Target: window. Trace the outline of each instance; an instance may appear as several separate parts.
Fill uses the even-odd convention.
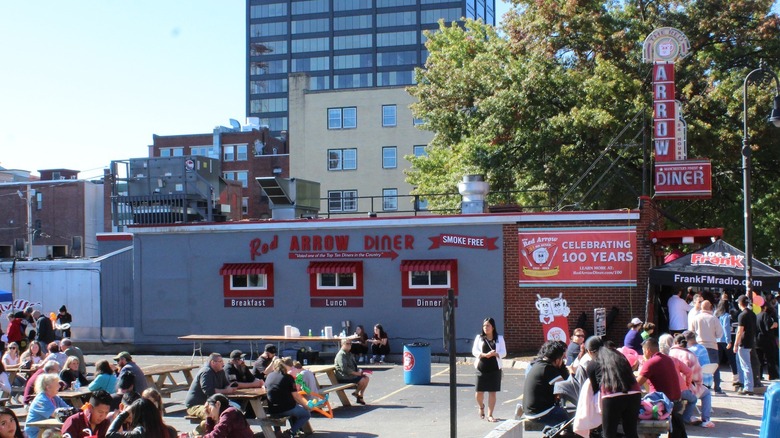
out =
[[[311,76],[309,79],[309,90],[321,90],[330,88],[330,76]]]
[[[279,131],[288,129],[287,122],[288,121],[287,117],[276,117],[272,118],[260,118],[260,126],[268,126],[271,131]]]
[[[254,99],[250,101],[250,110],[252,113],[275,112],[287,111],[288,107],[288,102],[287,98],[271,98],[267,99]]]
[[[224,298],[273,297],[274,282],[273,275],[273,265],[270,263],[226,263],[222,267],[218,273],[224,278],[223,285]]]
[[[270,41],[256,42],[250,43],[250,56],[260,56],[266,54],[286,54],[288,51],[287,44],[287,40],[281,40],[279,41]]]
[[[287,60],[279,60],[259,62],[252,62],[250,66],[250,75],[263,75],[268,74],[287,73]]]
[[[352,55],[342,55],[334,57],[334,69],[347,69],[356,68],[373,67],[373,54],[354,54]]]
[[[372,8],[372,0],[334,0],[334,11],[354,10],[361,9],[368,9]]]
[[[447,9],[437,9],[425,10],[421,12],[421,24],[428,24],[437,23],[439,19],[443,19],[445,23],[449,23],[460,20],[461,16],[461,8],[451,8]]]
[[[416,11],[412,11],[408,12],[398,12],[381,14],[377,14],[377,22],[376,27],[389,27],[409,25],[415,25],[417,21],[417,15]]]
[[[183,156],[183,148],[160,148],[160,157],[174,157]]]
[[[328,129],[355,129],[357,124],[356,119],[356,107],[345,107],[341,108],[328,108]]]
[[[373,73],[355,73],[357,74],[334,75],[334,89],[353,88],[369,87],[373,86]]]
[[[240,145],[236,146],[237,155],[236,157],[236,161],[246,161],[247,159],[247,145]]]
[[[292,3],[292,15],[305,14],[320,13],[329,11],[329,0],[304,0],[302,1],[297,1]]]
[[[349,288],[351,289],[355,287],[355,273],[322,273],[317,275],[318,280],[317,284],[319,289],[326,288]]]
[[[223,161],[235,161],[235,147],[233,146],[223,146]]]
[[[382,105],[382,127],[392,127],[396,126],[396,105]]]
[[[403,283],[402,288],[402,295],[444,295],[450,287],[457,292],[457,260],[451,259],[443,260],[403,260],[400,268],[402,272]]]
[[[240,181],[244,188],[248,187],[248,171],[238,171],[232,172],[223,172],[223,179],[228,180]]]
[[[357,149],[332,149],[328,150],[328,170],[332,171],[345,170],[355,170],[357,167]]]
[[[333,46],[334,50],[342,50],[372,47],[372,34],[365,34],[363,35],[357,35],[337,36],[333,38]]]
[[[330,30],[329,25],[329,19],[325,18],[319,18],[321,19],[299,20],[292,21],[292,25],[291,29],[293,34],[300,34],[307,33],[324,32]]]
[[[310,292],[313,297],[362,297],[363,293],[363,273],[362,262],[356,261],[340,261],[336,262],[310,262],[307,268],[307,273],[310,277]]]
[[[388,66],[415,65],[417,62],[417,51],[401,51],[399,52],[382,52],[377,54],[377,67]]]
[[[392,71],[388,72],[377,72],[377,86],[386,86],[405,85],[409,85],[414,84],[414,71]]]
[[[43,200],[43,195],[40,191],[36,191],[35,197],[36,201],[36,208],[37,210],[41,210],[43,206],[42,204]],[[40,228],[40,226],[36,227],[39,228]]]
[[[424,125],[425,122],[424,119],[420,118],[413,118],[413,125],[415,126],[419,126]]]
[[[366,29],[370,29],[372,26],[372,15],[359,15],[357,16],[336,17],[335,16],[333,20],[334,24],[334,30],[338,31],[341,30]]]
[[[273,93],[279,93],[288,91],[288,79],[273,79],[269,80],[251,81],[250,84],[250,94]]]
[[[397,168],[397,147],[395,146],[382,147],[382,168],[387,169]]]
[[[378,47],[392,46],[407,45],[417,45],[417,31],[406,31],[404,32],[400,32],[378,33],[376,45]]]
[[[329,69],[330,61],[329,57],[320,57],[297,59],[293,59],[291,68],[293,72],[297,72],[320,71]]]
[[[328,36],[323,38],[316,38],[302,39],[292,40],[291,45],[291,49],[292,53],[314,52],[321,51],[327,51],[331,48]]]
[[[250,27],[250,33],[251,37],[263,37],[281,35],[287,35],[287,22],[269,22],[271,23],[252,24]]]
[[[394,211],[398,209],[398,190],[394,188],[390,189],[383,189],[383,210],[388,211]]]
[[[247,197],[242,197],[242,214],[244,215],[248,215],[248,210],[249,198]]]
[[[190,154],[194,156],[200,156],[209,157],[209,151],[210,147],[206,146],[202,146],[204,147],[191,147],[190,150]]]
[[[263,4],[250,7],[250,18],[265,18],[272,17],[283,16],[287,14],[287,3],[275,3],[271,4]]]
[[[414,156],[418,157],[423,156],[427,156],[426,145],[417,145],[413,146],[413,152]]]
[[[335,191],[328,191],[328,212],[344,212],[357,211],[357,190],[337,190]]]

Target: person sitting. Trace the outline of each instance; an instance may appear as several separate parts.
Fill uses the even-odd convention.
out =
[[[306,386],[309,388],[310,392],[317,393],[321,392],[318,384],[316,376],[309,370],[305,369],[302,363],[298,361],[294,361],[293,365],[293,369],[291,372],[292,376],[297,378],[298,375],[301,375],[301,378]],[[351,347],[354,348],[354,342]],[[303,388],[298,388],[301,390]],[[307,398],[309,397],[303,396]]]
[[[37,394],[30,405],[28,414],[26,420],[25,432],[29,438],[38,438],[41,429],[29,425],[31,423],[55,417],[57,408],[69,408],[70,406],[57,395],[60,388],[59,378],[57,374],[43,374],[36,380],[35,387]]]
[[[85,376],[79,372],[79,362],[78,358],[74,356],[69,356],[66,361],[65,366],[61,371],[59,375],[61,380],[64,384],[63,389],[77,389],[82,386],[86,386],[90,384]]]
[[[357,403],[365,405],[365,402],[363,398],[365,390],[369,382],[369,378],[362,370],[358,369],[357,364],[351,353],[352,344],[349,339],[341,339],[341,348],[335,357],[334,363],[335,365],[335,372],[338,382],[343,383],[356,383],[357,389],[352,393],[356,398]]]
[[[352,341],[352,354],[356,356],[358,363],[364,363],[366,360],[366,356],[368,353],[368,337],[362,325],[357,325]]]
[[[71,339],[66,337],[60,341],[60,349],[67,357],[74,356],[79,359],[79,372],[84,375],[87,376],[86,362],[82,351],[79,347],[74,345]]]
[[[277,353],[277,347],[273,344],[266,344],[263,352],[253,364],[253,373],[258,380],[265,380],[266,375],[273,371],[271,365]]]
[[[575,328],[572,334],[571,339],[571,343],[568,345],[566,355],[566,366],[570,366],[579,358],[584,354],[584,349],[583,344],[585,340],[585,331],[581,328]]]
[[[18,418],[15,413],[10,407],[0,406],[0,428],[4,433],[2,438],[28,438],[24,435],[23,428],[19,422]]]
[[[42,350],[41,344],[35,341],[31,341],[28,348],[21,354],[20,358],[21,368],[31,370],[27,378],[41,367],[44,361],[45,356]]]
[[[96,435],[99,438],[105,438],[106,433],[110,424],[108,418],[112,401],[110,393],[102,390],[99,390],[92,393],[90,397],[89,404],[81,411],[67,418],[63,424],[61,430],[62,434],[68,433],[73,438],[83,438]],[[85,429],[89,429],[92,433],[85,432]]]
[[[660,352],[659,341],[651,337],[643,342],[643,355],[645,359],[640,370],[637,381],[639,385],[649,384],[649,392],[663,392],[675,406],[672,415],[670,438],[686,437],[685,426],[681,414],[683,405],[678,368],[673,359],[667,355]],[[686,370],[690,373],[690,369],[683,364],[682,373]]]
[[[153,388],[148,388],[142,393],[141,397],[153,402],[158,409],[160,414],[161,419],[164,424],[164,418],[165,410],[163,401],[161,393],[157,389]],[[176,429],[169,425],[165,425],[166,429],[167,429],[170,436],[175,437],[179,436]]]
[[[628,331],[624,338],[624,346],[632,349],[638,354],[642,354],[642,338],[640,333],[643,328],[643,322],[638,318],[633,318],[628,325]]]
[[[222,357],[219,353],[210,353],[208,361],[198,372],[190,387],[185,399],[185,405],[188,415],[200,418],[205,421],[207,417],[205,407],[206,400],[215,393],[228,394],[235,392],[235,388],[230,386],[226,375],[224,371],[224,361]],[[197,430],[202,431],[205,426],[204,422]]]
[[[656,328],[655,324],[650,322],[646,322],[643,326],[643,331],[642,329],[641,335],[642,341],[646,340],[654,334]],[[641,352],[637,353],[641,355]]]
[[[139,398],[114,418],[106,434],[106,438],[134,438],[157,437],[162,438],[167,437],[172,438],[176,438],[176,435],[171,435],[167,428],[164,424],[157,408],[153,402],[147,399]],[[130,431],[125,432],[121,430],[125,422],[129,422]]]
[[[711,428],[715,426],[710,420],[711,416],[711,392],[703,383],[703,375],[701,363],[695,353],[689,349],[688,342],[695,342],[695,334],[690,331],[686,331],[681,335],[674,337],[674,346],[670,349],[669,356],[678,359],[691,369],[691,374],[686,381],[686,387],[683,392],[689,391],[694,397],[683,395],[683,398],[688,400],[682,415],[686,424],[698,425],[702,425],[702,427]],[[693,420],[693,414],[697,399],[702,399],[701,420]],[[706,350],[704,352],[704,359],[708,360]]]
[[[230,360],[224,367],[225,373],[227,374],[229,382],[236,382],[239,389],[244,388],[257,388],[262,387],[264,383],[263,380],[256,378],[243,359],[247,355],[238,350],[233,350],[230,355]]]
[[[390,352],[387,333],[384,330],[381,324],[376,324],[374,327],[374,337],[369,341],[371,344],[372,358],[372,362],[384,363],[385,357]]]
[[[117,385],[117,378],[108,361],[106,360],[100,360],[95,364],[96,372],[94,380],[89,385],[89,390],[92,391],[103,390],[110,393],[115,392]]]
[[[205,407],[207,416],[206,421],[205,434],[202,438],[252,438],[254,434],[243,414],[238,410],[230,405],[227,397],[222,394],[215,394],[208,398]]]
[[[558,405],[554,390],[554,384],[569,378],[569,372],[564,363],[564,357],[566,350],[566,344],[560,341],[546,341],[540,348],[537,358],[527,369],[524,386],[523,399],[525,414],[525,418],[546,425],[554,426],[569,419],[569,414],[565,409]]]
[[[291,436],[298,436],[305,435],[302,430],[309,420],[311,416],[306,400],[300,395],[296,387],[294,379],[289,373],[292,366],[292,358],[276,358],[272,364],[274,371],[269,374],[265,381],[265,386],[267,390],[268,404],[268,411],[271,416],[280,417],[290,417],[291,428],[287,433]]]
[[[59,345],[56,341],[53,341],[49,343],[48,342],[47,347],[48,355],[43,360],[56,360],[60,365],[63,369],[68,356],[61,352]]]
[[[113,358],[119,370],[118,377],[117,392],[121,393],[133,391],[141,394],[147,387],[147,383],[145,375],[138,365],[133,361],[130,352],[123,351]]]
[[[58,374],[61,368],[58,362],[53,360],[44,362],[42,367],[37,370],[27,381],[24,392],[24,405],[30,405],[35,397],[35,384],[39,376],[46,374]]]

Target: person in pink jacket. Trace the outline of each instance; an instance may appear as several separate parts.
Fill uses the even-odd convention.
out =
[[[677,359],[688,367],[691,371],[690,377],[686,381],[687,386],[684,390],[688,390],[696,397],[692,402],[688,402],[683,412],[683,419],[686,423],[693,424],[699,424],[703,427],[709,428],[714,427],[714,423],[710,421],[711,415],[711,393],[709,389],[702,384],[703,375],[701,366],[695,354],[687,349],[687,341],[685,335],[677,335],[674,340],[674,345],[670,350],[669,356]],[[696,404],[696,399],[701,399],[702,403],[702,414],[700,422],[692,419],[694,409]]]

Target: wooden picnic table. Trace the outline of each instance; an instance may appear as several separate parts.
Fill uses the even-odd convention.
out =
[[[38,428],[41,432],[45,430],[50,429],[60,431],[63,425],[64,424],[55,418],[47,418],[47,419],[31,422],[26,423],[26,426]]]
[[[192,365],[170,364],[160,364],[142,367],[142,369],[149,387],[157,389],[164,397],[170,397],[173,392],[184,391],[188,390],[193,380],[192,370],[198,368]],[[172,374],[180,372],[182,373],[187,383],[178,383]]]
[[[277,436],[273,429],[276,424],[268,416],[262,402],[266,398],[267,392],[265,387],[260,388],[248,388],[236,389],[232,394],[225,394],[229,399],[237,402],[248,401],[257,417],[257,421],[249,420],[250,424],[254,422],[260,424],[264,435],[270,437]],[[307,434],[311,434],[314,432],[310,422],[303,427]]]
[[[273,342],[277,343],[277,347],[281,352],[281,344],[285,343],[302,342],[313,342],[326,343],[331,342],[340,343],[341,337],[305,336],[288,337],[281,335],[212,335],[192,334],[179,337],[180,340],[191,342],[193,343],[193,350],[191,363],[193,363],[196,353],[203,357],[202,348],[203,342],[220,342],[243,341],[248,342],[250,346],[250,352],[249,359],[252,359],[256,344],[258,355],[261,354],[260,342]]]
[[[326,394],[330,392],[335,392],[339,398],[343,406],[351,406],[351,403],[346,393],[346,390],[356,388],[357,384],[342,383],[338,381],[335,371],[335,365],[308,365],[303,368],[310,371],[316,376],[319,374],[324,374],[328,377],[330,385],[321,385],[320,392],[322,394]]]
[[[84,404],[82,398],[85,396],[91,395],[92,391],[89,390],[87,386],[83,386],[78,389],[75,389],[60,391],[56,394],[62,399],[70,404],[75,408],[80,410]]]

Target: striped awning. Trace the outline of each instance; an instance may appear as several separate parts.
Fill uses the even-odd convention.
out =
[[[450,271],[457,264],[457,260],[447,259],[442,260],[403,260],[399,269],[404,272],[413,271],[419,272],[428,271]]]
[[[361,262],[311,262],[307,269],[307,273],[311,274],[314,273],[356,273],[358,269],[358,264]]]
[[[268,263],[227,263],[229,264],[224,264],[220,270],[219,274],[223,276],[230,275],[241,275],[264,274],[271,272],[272,268],[272,264]]]

